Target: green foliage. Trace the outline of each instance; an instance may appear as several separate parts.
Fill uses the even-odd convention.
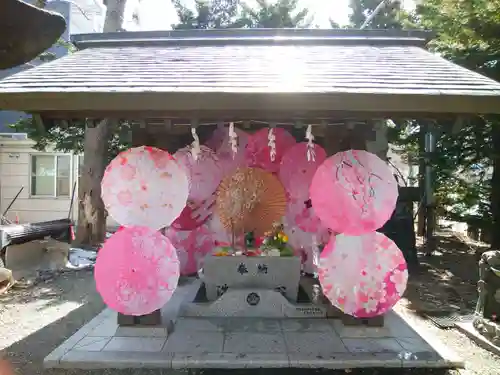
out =
[[[312,23],[309,17],[309,11],[305,8],[299,9],[298,4],[299,0],[278,0],[274,1],[262,0],[256,0],[256,7],[251,7],[243,1],[237,0],[195,0],[195,9],[193,10],[186,7],[181,0],[173,0],[180,21],[178,25],[173,25],[173,29],[203,29],[226,28],[286,28],[309,27]]]
[[[499,221],[500,214],[492,203],[492,194],[500,195],[500,187],[491,183],[494,170],[494,162],[500,151],[493,148],[493,134],[498,131],[500,124],[498,117],[490,116],[479,116],[454,123],[439,122],[438,127],[440,134],[437,145],[437,152],[432,161],[435,166],[436,195],[438,202],[440,215],[453,220],[464,221],[486,228]],[[424,0],[411,17],[417,26],[437,32],[437,37],[429,45],[431,50],[452,61],[496,80],[500,78],[500,0]],[[405,135],[399,128],[390,135],[391,142],[397,144],[407,156],[415,158],[418,148],[417,123],[406,123],[410,131]]]
[[[34,123],[33,119],[31,117],[21,119],[14,124],[9,126],[17,132],[27,133],[28,137],[36,143],[32,148],[42,151],[52,148],[57,151],[68,152],[72,152],[83,155],[84,149],[85,120],[76,120],[66,126],[61,126],[60,124],[52,123],[46,124],[45,130],[41,130]],[[109,141],[109,150],[108,154],[109,160],[113,159],[118,153],[130,147],[130,125],[126,122],[122,122]]]
[[[367,28],[372,29],[402,29],[407,27],[408,15],[401,7],[401,3],[399,1],[395,1],[387,5],[376,15]],[[352,12],[349,18],[352,28],[358,28],[362,26],[366,19],[377,7],[380,4],[381,0],[350,0],[350,7]]]
[[[173,29],[181,30],[184,29],[204,29],[225,28],[234,27],[237,17],[240,0],[195,0],[195,9],[192,10],[184,5],[182,0],[172,0],[180,21],[178,25],[172,25]]]
[[[257,28],[304,28],[311,27],[312,19],[309,15],[309,10],[305,8],[298,9],[299,4],[299,0],[279,0],[272,2],[265,0],[256,0],[258,6],[253,8],[244,3],[241,4],[242,9],[241,14],[237,22],[240,27]]]

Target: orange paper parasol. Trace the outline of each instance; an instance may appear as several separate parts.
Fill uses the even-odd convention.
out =
[[[219,214],[221,222],[227,229],[236,233],[243,232],[254,231],[257,236],[263,235],[267,231],[271,229],[274,222],[280,221],[285,212],[286,206],[286,197],[284,188],[278,179],[271,174],[261,169],[255,168],[244,168],[238,170],[232,175],[224,179],[217,190],[217,210]]]

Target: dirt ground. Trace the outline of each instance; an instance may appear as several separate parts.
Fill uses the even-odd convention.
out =
[[[27,375],[59,375],[66,374],[85,375],[88,371],[43,370],[43,359],[56,347],[75,332],[86,322],[93,318],[104,307],[95,290],[92,271],[71,271],[52,277],[48,275],[35,285],[30,287],[13,289],[0,297],[0,355],[12,362],[16,374]],[[440,246],[435,256],[429,258],[421,257],[421,272],[410,280],[406,295],[397,308],[412,314],[417,314],[423,311],[442,310],[455,310],[465,314],[473,311],[476,303],[477,262],[475,254],[475,245],[469,245],[448,234],[444,234],[439,237]],[[415,315],[418,323],[424,325],[467,361],[467,369],[457,372],[463,375],[496,375],[500,373],[500,357],[495,356],[477,346],[466,337],[455,330],[442,330]],[[116,370],[92,372],[94,374],[148,374],[153,372]],[[401,370],[394,372],[369,370],[363,373],[375,374],[388,373],[400,374]],[[419,374],[430,374],[430,371],[418,371]],[[230,371],[231,375],[242,373],[239,371]],[[279,371],[273,370],[269,375],[276,375]],[[288,375],[294,371],[284,371]],[[217,374],[227,373],[218,370]]]

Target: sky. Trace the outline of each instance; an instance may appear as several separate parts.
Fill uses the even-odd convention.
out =
[[[142,0],[139,9],[137,0],[128,0],[125,19],[130,19],[134,9],[138,9],[141,22],[140,28],[133,25],[130,21],[126,23],[125,28],[131,30],[162,30],[169,29],[171,25],[176,23],[177,17],[173,6],[171,0]],[[348,6],[349,0],[301,0],[300,5],[309,9],[314,18],[314,23],[321,27],[328,28],[330,27],[329,19],[332,19],[341,25],[348,24],[349,8]],[[411,8],[414,0],[403,0],[404,8]],[[194,0],[184,0],[185,5],[190,7],[194,4]],[[252,4],[255,0],[246,0],[248,5]]]

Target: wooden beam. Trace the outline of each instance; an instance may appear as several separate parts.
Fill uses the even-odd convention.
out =
[[[44,124],[44,121],[41,115],[37,113],[38,114],[33,114],[32,117],[35,125],[38,129],[40,132],[40,134],[45,134],[46,132],[46,128]]]
[[[500,114],[500,92],[493,90],[448,90],[444,92],[434,89],[365,89],[361,90],[356,88],[327,92],[274,92],[263,88],[258,91],[247,91],[223,92],[208,88],[201,89],[193,88],[189,91],[159,92],[154,90],[148,91],[130,91],[126,88],[114,91],[105,87],[94,90],[85,88],[75,92],[63,90],[48,91],[0,93],[0,107],[5,110],[21,110],[32,112],[64,110],[70,112],[82,112],[88,114],[92,112],[155,111],[218,111],[222,113],[229,111],[251,111],[255,114],[271,111],[291,112],[298,111],[312,112],[319,111],[348,111],[358,113],[366,113],[381,112],[387,114],[419,113],[421,118],[425,113]]]
[[[466,114],[444,113],[392,112],[380,112],[376,111],[368,112],[336,111],[276,111],[272,110],[254,111],[238,111],[234,110],[224,111],[211,110],[201,111],[111,111],[78,111],[57,110],[39,112],[43,117],[51,119],[109,118],[132,119],[144,120],[148,123],[158,121],[167,124],[169,120],[171,125],[183,125],[190,126],[193,118],[198,119],[200,125],[210,124],[215,125],[221,122],[239,122],[243,123],[251,121],[275,121],[281,126],[286,123],[292,126],[298,121],[302,121],[305,125],[312,124],[316,125],[350,121],[366,121],[374,119],[390,119],[399,120],[427,118],[438,119],[454,120],[459,116],[471,116]]]

